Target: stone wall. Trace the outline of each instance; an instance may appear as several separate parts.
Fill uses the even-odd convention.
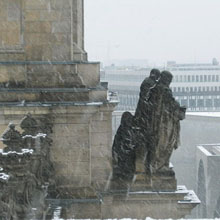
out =
[[[0,6],[0,26],[5,28],[0,34],[0,131],[5,129],[9,121],[17,125],[26,114],[31,113],[34,118],[49,116],[53,126],[53,145],[51,149],[51,159],[54,164],[57,188],[91,188],[102,191],[108,186],[108,180],[111,175],[111,141],[112,137],[111,130],[111,114],[117,102],[112,103],[107,97],[107,88],[100,83],[100,67],[98,62],[88,62],[84,46],[84,37],[83,0],[2,0]],[[14,34],[19,39],[14,43],[10,42],[10,38],[13,38],[13,27],[18,29]],[[8,35],[9,41],[7,42],[1,37],[2,32]]]
[[[0,33],[1,31],[0,40],[0,61],[17,60],[26,60],[31,61],[36,60],[40,61],[77,60],[82,61],[87,59],[83,46],[83,18],[82,20],[83,12],[83,2],[80,0],[66,0],[62,1],[58,0],[2,0],[0,4]]]
[[[21,120],[27,113],[31,113],[34,118],[40,118],[44,116],[50,117],[53,124],[53,132],[51,136],[53,140],[53,144],[51,147],[51,160],[54,164],[56,176],[55,177],[57,186],[63,188],[92,187],[99,191],[104,191],[108,186],[108,180],[111,175],[111,146],[112,142],[111,113],[114,107],[114,104],[107,104],[105,105],[92,103],[94,105],[87,106],[83,105],[75,106],[66,106],[42,107],[14,106],[13,108],[7,107],[1,107],[1,113],[0,127],[3,132],[7,127],[8,123],[12,122],[17,125],[19,124]]]

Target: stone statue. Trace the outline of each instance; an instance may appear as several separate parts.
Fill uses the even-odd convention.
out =
[[[184,120],[186,107],[180,107],[179,103],[175,100],[169,87],[173,77],[171,73],[167,71],[163,71],[160,78],[158,83],[155,87],[150,90],[149,99],[149,105],[153,106],[153,111],[149,113],[152,119],[149,123],[149,127],[151,128],[150,135],[150,139],[153,143],[148,150],[148,155],[146,164],[150,169],[152,173],[160,171],[169,171],[169,160],[172,153],[173,149],[177,149],[179,144],[180,126],[180,120]]]
[[[135,146],[133,140],[134,142],[134,132],[132,128],[133,118],[132,114],[129,112],[124,112],[122,115],[121,122],[114,139],[112,150],[113,164],[113,180],[118,179],[125,180],[129,181],[133,179],[134,174],[135,170],[135,153],[134,148]]]
[[[147,112],[148,112],[146,108],[147,108],[148,104],[149,93],[150,89],[154,87],[156,84],[160,76],[160,71],[156,69],[152,69],[150,73],[150,76],[145,78],[140,87],[139,101],[138,102],[135,114],[136,119],[137,118],[143,118],[143,116],[148,116]]]
[[[151,154],[154,144],[154,140],[152,134],[152,123],[154,108],[155,108],[153,103],[148,101],[150,97],[152,89],[155,88],[158,83],[158,79],[160,78],[160,71],[156,69],[152,69],[150,73],[150,76],[145,78],[141,85],[140,90],[139,100],[137,106],[134,119],[135,123],[136,131],[136,152],[138,163],[138,164],[143,163],[144,163],[145,168],[138,168],[140,173],[141,172],[150,172],[150,162]],[[141,166],[136,166],[139,167]]]
[[[42,122],[37,119],[32,118],[29,113],[21,122],[20,127],[25,131],[21,134],[15,130],[15,125],[11,124],[10,123],[9,128],[2,136],[2,141],[6,146],[1,153],[0,151],[0,219],[32,219],[32,216],[35,216],[35,208],[41,214],[44,209],[44,199],[49,192],[49,190],[44,190],[45,186],[52,185],[50,190],[54,190],[55,185],[53,180],[54,172],[53,165],[50,159],[50,147],[53,139],[47,138],[48,133],[52,133],[52,123],[48,123],[48,121],[41,118]],[[10,178],[5,185],[4,191],[1,183],[8,175]],[[47,133],[39,133],[39,131],[47,131]],[[4,171],[4,176],[1,172]],[[45,124],[42,124],[44,120]],[[50,189],[47,186],[46,189]]]
[[[113,162],[113,179],[130,180],[134,177],[134,174],[139,175],[139,180],[144,175],[146,176],[146,180],[153,175],[160,175],[172,177],[169,181],[175,185],[174,173],[169,166],[169,162],[173,149],[177,148],[179,144],[180,126],[180,120],[184,120],[186,108],[180,106],[178,102],[175,100],[169,87],[173,77],[171,73],[167,71],[160,72],[159,70],[153,69],[150,74],[150,77],[146,78],[141,85],[140,92],[140,97],[134,117],[128,112],[124,112],[121,119],[121,124],[118,129],[115,137],[112,150]]]
[[[10,209],[9,204],[4,201],[4,197],[6,193],[6,186],[5,186],[7,183],[7,179],[5,178],[4,177],[5,174],[4,173],[0,173],[0,219],[5,220],[10,219]]]
[[[24,204],[29,205],[31,205],[33,198],[34,192],[35,192],[37,188],[38,190],[40,183],[39,185],[40,180],[37,179],[35,175],[28,171],[27,172],[25,176],[25,180],[24,183],[25,183],[24,187],[24,191],[23,193],[24,199],[23,197]]]
[[[38,125],[36,120],[32,117],[30,113],[28,113],[22,120],[20,124],[20,127],[25,131],[22,134],[23,136],[27,135],[31,135],[33,136],[37,134],[38,132]]]
[[[13,151],[20,152],[21,152],[22,143],[22,139],[21,134],[17,131],[15,129],[15,125],[11,123],[9,125],[9,129],[5,132],[4,132],[2,136],[2,139],[3,143],[7,146],[2,150],[5,152]]]

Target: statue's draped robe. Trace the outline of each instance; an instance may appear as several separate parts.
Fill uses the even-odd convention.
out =
[[[113,167],[113,179],[115,179],[132,180],[134,175],[135,169],[135,156],[133,140],[133,132],[132,128],[125,123],[120,125],[115,136],[112,149]]]
[[[135,114],[136,119],[137,118],[144,118],[148,117],[148,103],[149,93],[150,89],[154,87],[156,85],[156,81],[154,80],[149,77],[147,77],[142,83],[140,87],[139,101],[138,102]]]
[[[136,138],[135,145],[139,148],[143,148],[142,152],[145,154],[150,149],[153,142],[151,134],[151,127],[152,113],[154,106],[149,103],[149,101],[150,91],[156,86],[157,82],[149,77],[147,77],[142,83],[140,88],[140,92],[139,99],[136,110],[135,115],[136,134]]]
[[[150,133],[151,137],[150,139],[154,141],[151,145],[152,154],[151,155],[151,166],[153,173],[163,168],[168,168],[169,164],[169,161],[172,151],[178,147],[179,142],[180,122],[179,124],[180,116],[180,108],[179,103],[175,101],[173,97],[172,92],[169,88],[159,83],[158,85],[151,89],[150,94],[148,106],[153,106],[149,112],[149,118],[150,118],[148,127],[150,127]]]

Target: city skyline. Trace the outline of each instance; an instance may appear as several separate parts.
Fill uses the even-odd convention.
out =
[[[106,63],[110,60],[139,59],[143,59],[148,60],[150,64],[164,65],[168,60],[174,60],[180,63],[206,62],[211,62],[212,58],[220,59],[220,46],[219,42],[220,36],[220,31],[217,25],[217,21],[220,17],[218,10],[220,6],[220,1],[216,0],[165,0],[104,0],[85,0],[85,48],[89,55],[89,60],[97,60]]]

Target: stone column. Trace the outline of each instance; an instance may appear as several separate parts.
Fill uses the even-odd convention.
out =
[[[7,60],[47,61],[87,61],[87,56],[84,50],[84,36],[83,0],[43,0],[45,1],[37,0],[2,0],[0,3],[1,8],[0,13],[0,29],[1,33],[0,38],[0,60]]]
[[[11,120],[17,125],[24,115],[31,113],[33,117],[44,119],[50,117],[53,121],[53,145],[51,149],[51,158],[55,167],[57,186],[61,188],[73,188],[94,186],[98,190],[103,190],[111,173],[111,114],[116,104],[107,98],[107,88],[100,83],[99,62],[87,62],[87,55],[84,49],[84,33],[83,0],[0,0],[0,7],[0,128],[2,132]]]

